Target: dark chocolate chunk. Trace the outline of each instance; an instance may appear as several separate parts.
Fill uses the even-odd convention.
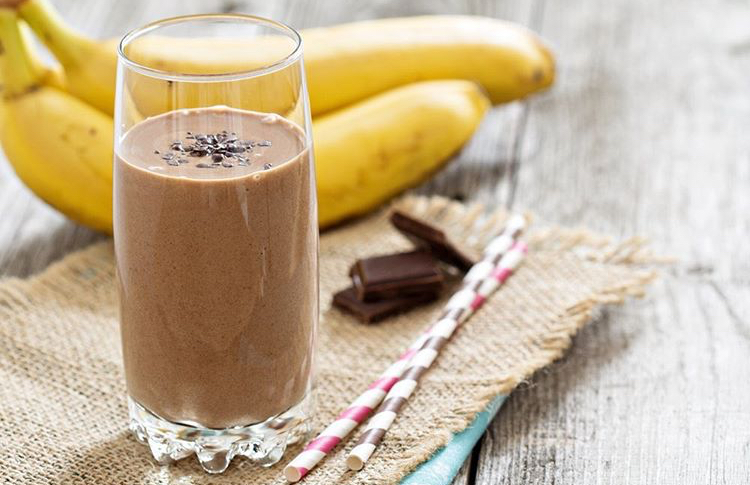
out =
[[[418,306],[434,301],[437,297],[437,293],[423,293],[419,295],[407,296],[373,302],[366,302],[360,301],[357,297],[356,291],[352,286],[346,289],[337,293],[333,297],[333,305],[341,309],[349,312],[365,323],[373,323],[392,315],[398,314]]]
[[[422,220],[395,209],[390,216],[391,223],[403,234],[419,247],[428,251],[442,261],[463,271],[468,271],[479,259],[468,254],[450,241],[443,231]]]
[[[435,293],[439,291],[443,284],[444,277],[437,264],[437,260],[429,253],[422,251],[393,254],[358,260],[351,268],[350,275],[358,297],[362,301],[374,301],[385,299],[425,293]]]

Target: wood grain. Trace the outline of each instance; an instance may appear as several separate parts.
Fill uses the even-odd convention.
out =
[[[680,263],[668,271],[646,300],[609,310],[577,337],[573,349],[563,361],[545,370],[512,395],[484,439],[475,481],[482,484],[545,483],[597,484],[642,483],[692,484],[747,483],[750,478],[750,381],[747,369],[750,328],[748,249],[750,185],[748,158],[750,139],[739,134],[750,113],[746,84],[750,69],[747,54],[737,54],[737,46],[748,39],[749,6],[719,1],[706,8],[696,2],[660,2],[634,1],[605,3],[583,0],[572,3],[546,2],[541,29],[560,53],[559,82],[553,92],[531,103],[527,133],[541,141],[537,149],[526,154],[517,189],[519,203],[553,220],[573,225],[585,225],[616,235],[649,234],[660,251],[678,257]]]
[[[741,484],[750,481],[750,381],[747,366],[750,344],[750,178],[750,137],[746,136],[750,110],[747,82],[750,77],[750,5],[728,0],[651,2],[643,0],[553,2],[549,0],[370,0],[335,1],[187,0],[180,2],[53,0],[69,21],[90,35],[109,37],[165,16],[216,11],[241,11],[279,18],[299,28],[370,18],[431,13],[471,13],[510,19],[535,27],[554,44],[559,60],[558,82],[554,90],[527,103],[516,103],[492,110],[477,135],[449,167],[417,191],[500,205],[513,203],[558,223],[587,226],[617,236],[650,235],[659,251],[680,258],[645,300],[608,310],[578,335],[568,356],[516,389],[453,484],[586,483]],[[4,162],[0,167],[0,275],[28,275],[101,236],[67,221],[24,189]]]

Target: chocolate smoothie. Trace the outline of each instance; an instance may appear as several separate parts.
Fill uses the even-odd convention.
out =
[[[314,178],[306,137],[300,127],[276,115],[216,107],[171,112],[142,121],[127,132],[116,155],[114,171],[115,210],[114,217],[115,246],[120,293],[121,327],[127,385],[130,397],[155,414],[170,421],[202,427],[219,428],[250,425],[281,413],[303,400],[310,387],[318,306],[317,269],[318,244]]]

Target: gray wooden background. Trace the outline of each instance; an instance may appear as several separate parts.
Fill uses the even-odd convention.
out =
[[[147,21],[175,14],[235,10],[280,18],[299,28],[368,18],[428,13],[472,13],[511,19],[536,28],[553,45],[559,61],[558,82],[552,91],[532,100],[495,109],[460,158],[420,191],[532,209],[547,220],[569,225],[582,225],[620,237],[637,234],[651,237],[657,250],[680,259],[651,289],[648,298],[609,310],[577,336],[569,355],[513,392],[454,484],[750,484],[750,130],[750,3],[745,0],[570,0],[433,0],[175,1],[53,0],[67,19],[91,35],[116,36]],[[101,237],[67,221],[27,192],[5,163],[0,163],[0,274],[24,276]]]

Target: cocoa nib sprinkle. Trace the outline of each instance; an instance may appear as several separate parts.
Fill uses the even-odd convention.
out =
[[[253,151],[254,147],[269,147],[273,144],[268,140],[242,140],[238,138],[237,133],[224,130],[219,132],[206,134],[200,133],[186,132],[185,140],[173,140],[169,145],[167,151],[154,150],[154,154],[159,155],[169,166],[177,166],[190,163],[186,157],[193,157],[197,158],[210,157],[210,163],[202,162],[194,165],[198,168],[215,168],[219,167],[230,168],[237,166],[247,166],[251,163],[248,159],[247,154]],[[262,167],[266,170],[272,168],[272,164],[267,163]]]

